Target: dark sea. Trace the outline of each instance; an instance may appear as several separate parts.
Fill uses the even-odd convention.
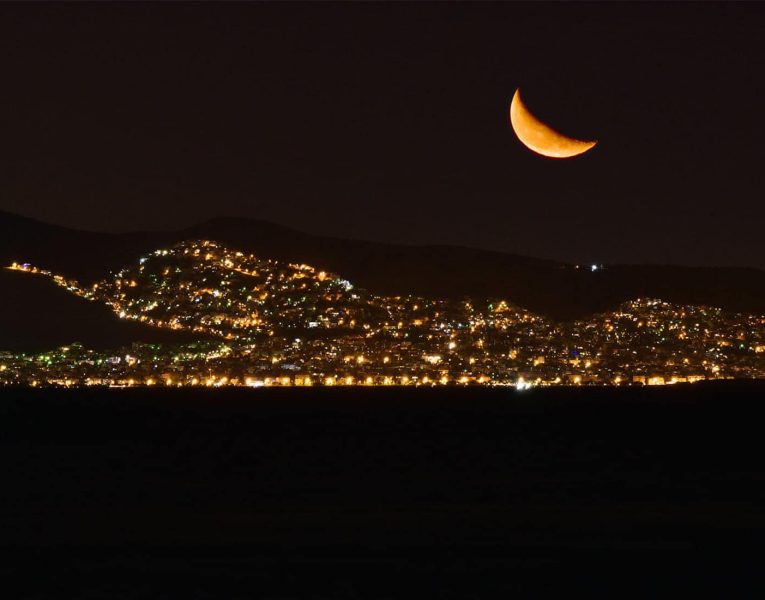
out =
[[[765,382],[726,382],[650,388],[551,388],[520,391],[494,388],[398,388],[59,390],[6,389],[0,392],[0,552],[0,578],[9,598],[470,598],[571,596],[600,597],[682,597],[689,593],[726,597],[762,597],[765,587]]]

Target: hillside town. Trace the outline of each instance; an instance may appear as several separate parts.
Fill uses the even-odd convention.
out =
[[[87,287],[37,265],[14,263],[6,268],[46,278],[83,299],[108,305],[116,317],[154,327],[197,332],[201,340],[190,343],[140,344],[100,352],[75,343],[43,353],[0,353],[0,385],[203,386],[418,385],[511,385],[522,389],[534,385],[656,385],[726,378],[765,378],[765,316],[729,313],[716,308],[670,304],[657,299],[634,299],[611,311],[573,322],[555,322],[499,298],[464,298],[458,301],[410,296],[381,296],[359,288],[337,275],[302,264],[288,264],[255,256],[202,239],[157,250],[103,280]]]

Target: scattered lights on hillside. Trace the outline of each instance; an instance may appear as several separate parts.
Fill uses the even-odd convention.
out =
[[[734,314],[716,308],[673,304],[656,299],[638,299],[622,304],[616,310],[571,323],[557,323],[516,306],[507,300],[468,298],[456,301],[410,296],[380,296],[358,288],[329,271],[261,258],[208,241],[193,241],[157,250],[106,279],[87,286],[27,263],[13,263],[8,269],[48,278],[75,295],[110,306],[117,317],[155,327],[199,333],[200,341],[194,344],[135,344],[129,349],[98,353],[76,345],[37,355],[0,353],[0,384],[71,385],[254,387],[333,385],[507,385],[522,391],[538,385],[664,385],[732,377],[765,377],[765,316]],[[598,272],[603,266],[592,264],[589,270]]]

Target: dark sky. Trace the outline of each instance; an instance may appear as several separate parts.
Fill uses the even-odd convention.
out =
[[[408,243],[451,243],[575,261],[765,266],[765,5],[519,5],[461,3],[437,4],[286,4],[88,4],[0,5],[0,208],[64,225],[114,231],[181,227],[216,215],[269,219],[314,233]],[[522,147],[507,124],[507,103],[519,85],[531,110],[561,132],[600,143],[591,153],[566,161],[545,160]]]

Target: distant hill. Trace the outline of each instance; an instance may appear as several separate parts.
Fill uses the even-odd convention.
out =
[[[115,348],[135,341],[152,342],[189,341],[197,337],[187,333],[149,327],[139,323],[120,320],[104,304],[88,301],[73,295],[44,277],[2,270],[0,278],[0,350],[22,352],[44,351],[78,342],[90,348],[101,349]]]
[[[496,252],[449,246],[407,246],[316,236],[264,221],[229,218],[220,218],[178,231],[111,234],[79,231],[51,225],[0,211],[0,262],[27,261],[88,283],[104,277],[108,272],[133,262],[141,255],[156,248],[190,239],[211,239],[269,258],[306,263],[340,274],[359,286],[380,294],[407,294],[451,298],[468,296],[505,298],[527,309],[556,319],[569,320],[612,309],[622,302],[640,297],[657,297],[670,302],[711,305],[734,311],[765,314],[765,271],[748,268],[700,268],[669,266],[607,265],[595,272],[569,264]]]
[[[30,262],[58,273],[77,278],[85,282],[94,281],[103,277],[109,270],[118,268],[127,262],[133,262],[138,255],[155,247],[166,239],[172,239],[156,233],[113,234],[79,231],[49,224],[0,211],[0,261],[4,267],[12,262]]]

